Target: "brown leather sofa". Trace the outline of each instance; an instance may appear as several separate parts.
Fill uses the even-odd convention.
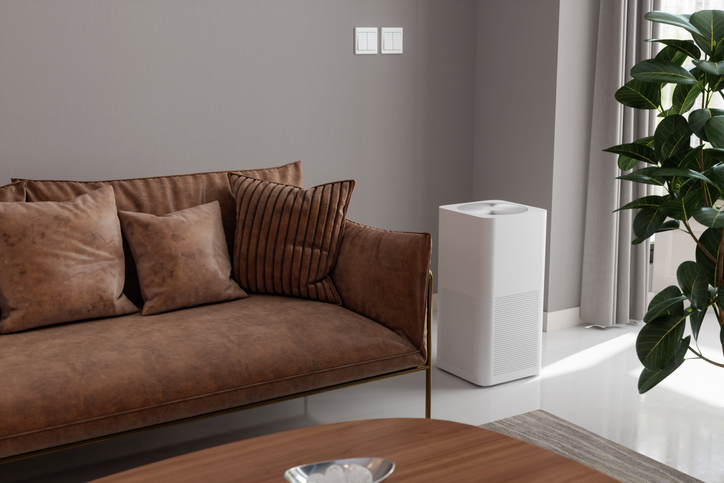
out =
[[[429,418],[430,390],[429,340],[431,277],[429,270],[431,234],[386,231],[343,220],[343,232],[329,277],[341,304],[282,294],[249,292],[248,297],[178,309],[152,315],[135,314],[78,320],[0,334],[0,459],[7,461],[94,440],[214,414],[310,394],[357,383],[422,370],[427,370],[426,414]],[[106,186],[112,186],[118,211],[150,213],[158,216],[218,200],[228,249],[234,246],[237,217],[234,193],[230,190],[229,171],[188,175],[92,182],[19,180],[0,188],[0,202],[30,203],[43,201],[64,202]],[[296,186],[303,185],[300,162],[274,168],[232,172],[247,177]],[[125,260],[124,295],[139,307],[144,300],[128,242],[124,240]],[[0,253],[0,272],[15,261]],[[0,217],[0,237],[4,232]]]

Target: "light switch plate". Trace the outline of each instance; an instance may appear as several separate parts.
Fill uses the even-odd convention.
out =
[[[383,28],[381,30],[381,54],[403,54],[403,28],[399,27],[391,28]]]
[[[359,28],[355,28],[355,54],[378,54],[378,28],[374,27],[370,28]]]

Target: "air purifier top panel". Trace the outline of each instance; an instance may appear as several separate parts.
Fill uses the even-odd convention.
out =
[[[466,203],[458,206],[459,211],[479,216],[489,216],[504,215],[519,214],[528,211],[528,208],[524,206],[505,202],[474,202],[470,203]]]
[[[451,211],[483,219],[494,219],[500,216],[511,215],[523,215],[528,216],[533,213],[545,212],[545,210],[516,203],[499,200],[485,200],[480,201],[439,206],[441,210]]]

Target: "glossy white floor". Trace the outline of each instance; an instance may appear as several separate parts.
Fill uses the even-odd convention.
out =
[[[701,361],[688,361],[662,384],[642,397],[637,393],[636,384],[640,367],[633,348],[640,325],[604,330],[577,327],[545,334],[542,375],[487,388],[478,387],[438,369],[433,374],[433,417],[477,425],[537,409],[545,410],[707,482],[724,482],[724,371]],[[424,413],[424,373],[418,373],[284,403],[124,438],[0,466],[0,481],[74,482],[85,481],[166,458],[244,438],[311,425],[358,419],[389,417],[422,417]],[[701,349],[721,361],[716,321],[707,319],[700,337]]]

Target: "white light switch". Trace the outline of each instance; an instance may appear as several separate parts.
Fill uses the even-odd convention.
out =
[[[402,52],[402,31],[398,32],[394,32],[393,35],[393,50],[397,51]]]
[[[367,40],[367,34],[365,33],[358,33],[357,36],[357,50],[366,52],[368,43]]]
[[[374,53],[377,53],[378,43],[377,34],[377,30],[375,27],[375,29],[367,34],[368,46],[368,50],[374,50]]]
[[[403,53],[403,28],[400,27],[396,28],[381,28],[382,43],[381,54],[399,54]]]
[[[378,43],[377,34],[378,30],[375,26],[374,28],[355,28],[355,54],[378,54]]]
[[[386,29],[383,29],[382,39],[383,41],[383,52],[391,50],[393,50],[393,43],[392,36],[393,36],[392,32],[387,31],[383,31]]]

